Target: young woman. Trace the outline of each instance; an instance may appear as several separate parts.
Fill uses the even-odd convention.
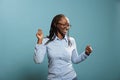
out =
[[[53,19],[51,23],[50,31],[49,32],[49,36],[45,38],[43,38],[43,35],[42,30],[39,30],[36,35],[38,39],[37,43],[35,47],[34,59],[35,63],[42,63],[42,62],[44,58],[44,57],[46,53],[48,57],[48,78],[46,79],[51,80],[78,80],[77,77],[75,70],[73,68],[72,63],[76,63],[76,64],[81,62],[87,58],[92,51],[92,49],[90,45],[86,46],[85,51],[79,55],[78,54],[77,50],[76,45],[75,39],[69,36],[69,32],[68,32],[70,27],[70,23],[68,18],[64,15],[63,14],[60,14],[56,15]]]

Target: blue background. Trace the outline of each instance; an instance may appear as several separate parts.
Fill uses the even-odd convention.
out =
[[[47,74],[47,56],[45,56],[44,62],[41,64],[35,64],[33,60],[34,49],[37,39],[35,35],[39,27],[43,30],[45,36],[48,35],[52,18],[57,14],[61,13],[66,15],[70,20],[72,26],[70,31],[70,35],[76,39],[77,45],[78,50],[79,54],[84,50],[87,44],[90,44],[93,48],[93,53],[83,62],[74,66],[75,70],[77,73],[79,79],[82,80],[120,80],[120,46],[119,48],[120,42],[120,35],[119,37],[120,31],[120,0],[0,0],[0,80],[46,80]]]

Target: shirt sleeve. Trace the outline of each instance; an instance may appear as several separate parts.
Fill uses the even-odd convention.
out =
[[[34,51],[34,53],[33,58],[35,63],[38,64],[42,63],[44,59],[44,57],[46,53],[46,45],[45,44],[46,40],[43,40],[42,44],[36,44]]]
[[[74,41],[72,41],[74,49],[73,48],[71,59],[73,63],[77,64],[85,60],[85,59],[89,56],[85,54],[85,51],[83,51],[79,56],[78,54],[76,46],[76,43],[74,39],[72,40]]]

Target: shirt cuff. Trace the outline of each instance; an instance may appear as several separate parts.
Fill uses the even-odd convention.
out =
[[[84,50],[83,54],[86,59],[89,55],[86,54]]]

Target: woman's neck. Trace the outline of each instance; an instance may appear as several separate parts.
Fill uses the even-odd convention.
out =
[[[59,39],[63,39],[64,37],[65,36],[61,35],[58,31],[57,36]]]

